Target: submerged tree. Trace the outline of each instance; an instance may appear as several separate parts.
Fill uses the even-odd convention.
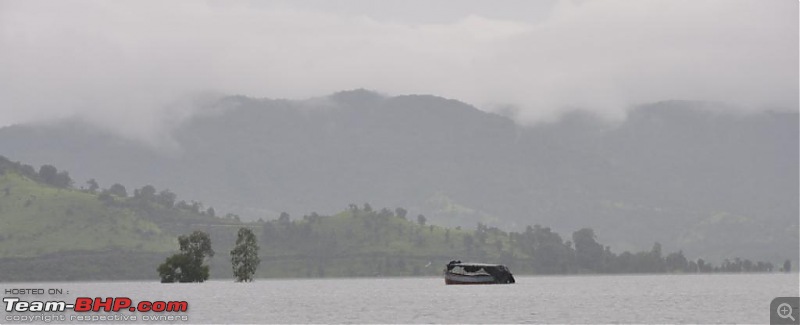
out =
[[[230,253],[234,276],[237,282],[250,282],[253,280],[253,276],[260,262],[258,255],[259,247],[255,236],[251,229],[247,228],[240,228],[234,249]]]
[[[195,231],[188,236],[183,235],[178,238],[180,248],[180,252],[166,259],[165,263],[159,265],[158,270],[162,283],[175,282],[203,282],[209,278],[209,266],[204,264],[207,257],[213,257],[214,253],[209,235],[201,231]]]

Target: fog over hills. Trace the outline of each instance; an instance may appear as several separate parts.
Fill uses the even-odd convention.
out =
[[[481,111],[460,101],[427,95],[385,96],[360,89],[302,101],[259,99],[237,96],[223,98],[203,112],[175,126],[165,145],[157,148],[124,138],[76,120],[0,128],[0,155],[31,164],[53,164],[69,171],[78,184],[95,177],[103,188],[117,182],[137,187],[147,184],[170,189],[223,211],[239,213],[243,219],[274,219],[283,210],[297,217],[313,212],[334,213],[351,203],[406,207],[413,214],[423,213],[434,223],[472,228],[480,222],[516,232],[536,223],[568,233],[585,226],[594,228],[599,240],[619,251],[645,249],[658,240],[669,250],[685,249],[688,257],[717,258],[735,256],[780,260],[798,255],[798,112],[735,113],[716,102],[665,101],[636,107],[621,121],[609,122],[590,113],[574,111],[553,122],[523,127],[507,117]]]

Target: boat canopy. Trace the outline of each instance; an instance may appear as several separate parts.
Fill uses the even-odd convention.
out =
[[[462,263],[464,262],[454,260],[448,263],[445,272],[451,274],[474,277],[485,276],[491,276],[494,280],[495,283],[514,283],[515,281],[509,269],[505,265],[499,264],[473,263]]]
[[[507,267],[501,264],[472,263],[464,263],[460,261],[452,261],[447,264],[447,271],[454,271],[454,269],[459,268],[463,269],[467,273],[485,273],[493,275],[500,273],[510,273]]]

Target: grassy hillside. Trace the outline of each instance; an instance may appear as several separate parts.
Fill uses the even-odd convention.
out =
[[[46,186],[13,172],[8,172],[0,177],[0,257],[32,257],[67,251],[133,250],[151,252],[167,252],[173,250],[176,244],[175,235],[164,232],[153,222],[141,217],[128,209],[106,205],[98,199],[97,195],[70,189],[62,189]]]
[[[423,225],[416,221],[412,221],[388,211],[372,212],[352,208],[333,216],[327,217],[306,217],[300,222],[272,222],[263,225],[261,234],[264,260],[275,264],[263,269],[260,275],[267,276],[294,274],[302,276],[358,276],[433,275],[441,273],[441,266],[453,259],[467,259],[518,264],[518,271],[522,271],[522,262],[527,256],[519,252],[511,259],[509,234],[499,231],[486,232],[485,237],[476,237],[473,229],[467,230],[445,228],[434,225]]]
[[[153,279],[157,277],[155,267],[167,256],[178,249],[177,236],[190,231],[194,227],[213,225],[240,224],[238,220],[217,218],[199,210],[202,205],[196,202],[190,204],[183,202],[165,204],[143,196],[133,197],[111,195],[105,190],[99,192],[73,188],[69,182],[50,182],[42,171],[38,173],[30,166],[11,162],[0,155],[0,281],[108,280],[117,279]]]
[[[242,223],[234,214],[218,218],[213,208],[204,209],[200,202],[175,201],[176,196],[167,190],[159,192],[147,186],[135,190],[131,197],[117,184],[106,190],[74,189],[67,173],[43,166],[37,174],[32,167],[11,162],[0,156],[0,281],[41,281],[157,279],[156,267],[168,256],[178,250],[177,236],[197,230],[209,232],[216,255],[210,261],[212,278],[232,278],[229,256],[239,227],[250,227],[258,237],[262,262],[255,277],[347,277],[437,275],[444,264],[453,259],[507,264],[515,272],[524,274],[585,273],[696,272],[701,269],[680,252],[662,255],[660,243],[650,251],[617,254],[598,242],[593,230],[584,227],[565,239],[549,228],[536,225],[519,232],[508,232],[480,223],[474,229],[448,228],[429,224],[423,215],[412,216],[403,208],[375,210],[367,204],[360,206],[352,204],[345,210],[332,216],[308,215],[294,220],[286,213],[276,220]],[[707,264],[703,272],[733,272],[778,270],[770,264],[736,258],[715,268]],[[748,224],[746,218],[721,215],[708,226]],[[703,232],[690,233],[686,240],[704,240]],[[774,263],[781,258],[766,257]]]
[[[525,254],[512,254],[507,248],[511,247],[509,235],[496,229],[478,237],[473,230],[450,229],[424,223],[421,217],[406,218],[386,209],[379,211],[354,206],[334,216],[305,216],[299,220],[292,220],[288,217],[266,222],[243,223],[233,218],[218,218],[201,211],[200,204],[179,203],[169,207],[138,197],[122,197],[111,195],[103,199],[102,194],[73,188],[52,186],[43,182],[38,175],[11,168],[0,169],[0,275],[0,281],[118,279],[156,279],[155,267],[167,256],[177,250],[176,236],[202,229],[210,234],[216,255],[211,261],[213,277],[231,277],[228,253],[232,248],[238,227],[252,227],[260,239],[263,263],[257,275],[263,277],[437,275],[442,265],[454,258],[471,258],[494,262],[503,262],[504,256],[516,259],[504,261],[513,265],[527,258]]]
[[[218,253],[211,261],[213,277],[231,277],[228,253],[232,248],[238,227],[252,227],[260,239],[263,264],[257,275],[263,277],[437,275],[442,265],[453,258],[472,257],[499,262],[502,258],[502,247],[510,247],[508,234],[497,231],[490,233],[479,243],[471,230],[449,229],[433,225],[423,225],[419,220],[411,221],[388,210],[374,211],[353,207],[334,216],[306,216],[301,220],[280,219],[267,222],[244,223],[232,218],[219,218],[175,207],[171,208],[129,197],[111,196],[111,200],[102,200],[100,194],[83,190],[55,187],[12,169],[4,169],[0,176],[0,281],[119,279],[156,279],[155,267],[167,256],[177,250],[176,236],[200,229],[211,234],[214,250]],[[463,243],[475,241],[475,245]]]

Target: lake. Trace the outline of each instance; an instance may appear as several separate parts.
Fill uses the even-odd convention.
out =
[[[14,283],[1,283],[1,289],[24,288],[62,289],[63,295],[3,295],[19,297],[23,300],[60,300],[73,301],[78,297],[130,297],[133,301],[150,300],[188,301],[189,306],[188,317],[188,322],[178,321],[173,323],[769,323],[769,304],[776,296],[797,296],[800,286],[797,273],[787,274],[644,275],[582,276],[517,276],[517,284],[480,286],[446,286],[441,278],[284,279],[261,280],[251,283],[235,283],[221,280],[192,284],[162,284],[155,282]],[[0,323],[24,323],[6,319],[7,315],[64,315],[56,313],[4,313]],[[154,315],[124,311],[107,315]],[[94,314],[68,312],[66,316]],[[87,323],[75,320],[66,323]]]

